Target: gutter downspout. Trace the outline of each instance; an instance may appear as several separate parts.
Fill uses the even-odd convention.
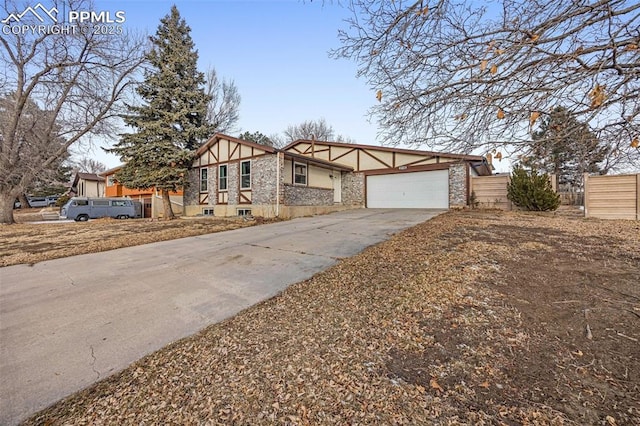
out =
[[[280,186],[281,188],[280,179],[280,152],[276,152],[276,163],[277,167],[276,174],[276,217],[279,217],[280,197]]]

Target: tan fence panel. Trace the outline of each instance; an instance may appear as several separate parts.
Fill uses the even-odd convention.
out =
[[[625,219],[640,220],[640,174],[634,174],[632,175],[615,175],[593,176],[585,175],[584,181],[585,185],[585,216],[609,219]]]
[[[507,197],[507,187],[511,176],[506,175],[481,176],[471,177],[471,190],[475,195],[476,202],[480,208],[497,208],[503,210],[512,210],[512,204]]]

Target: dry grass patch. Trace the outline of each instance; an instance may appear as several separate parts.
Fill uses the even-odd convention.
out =
[[[304,282],[292,286],[278,296],[140,360],[122,372],[60,402],[30,419],[26,424],[410,424],[636,424],[640,422],[640,364],[638,347],[640,316],[640,223],[574,220],[523,214],[461,212],[447,214],[408,230]],[[593,333],[591,341],[583,335],[587,322]]]
[[[25,221],[11,225],[0,226],[0,267],[18,264],[31,264],[47,260],[81,254],[92,253],[155,242],[230,230],[255,225],[256,221],[244,221],[238,218],[179,219],[167,221],[153,221],[145,219],[121,220],[106,218],[82,222],[52,222],[37,223]]]

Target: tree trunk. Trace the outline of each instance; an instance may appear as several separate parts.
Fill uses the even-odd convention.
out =
[[[173,212],[170,198],[168,190],[163,189],[162,192],[162,196],[164,215],[165,219],[170,220],[175,218],[175,216]]]
[[[13,208],[16,197],[15,193],[11,191],[7,192],[0,190],[0,224],[13,224],[14,222]]]
[[[21,208],[28,208],[30,207],[26,196],[23,191],[18,196],[18,200],[19,200],[21,204]]]

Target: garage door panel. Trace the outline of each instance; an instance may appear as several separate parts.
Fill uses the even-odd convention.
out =
[[[367,176],[367,207],[373,208],[449,208],[448,181],[448,170],[430,171]]]

